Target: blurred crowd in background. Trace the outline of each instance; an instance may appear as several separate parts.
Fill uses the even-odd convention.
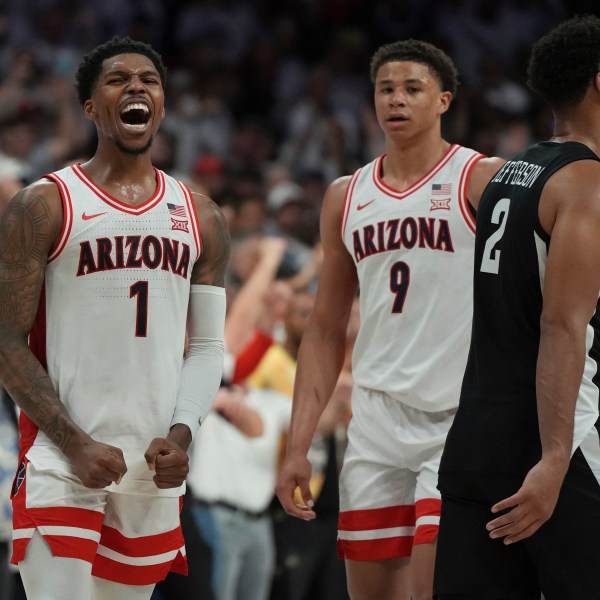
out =
[[[166,115],[152,147],[154,164],[216,200],[227,217],[233,241],[227,284],[228,301],[226,390],[218,399],[214,413],[227,416],[227,424],[250,438],[262,436],[269,421],[273,455],[289,414],[285,410],[275,418],[257,399],[243,400],[257,388],[290,397],[297,348],[319,276],[318,218],[323,191],[333,179],[350,173],[383,152],[383,136],[374,114],[369,68],[369,57],[381,44],[412,37],[432,42],[448,52],[458,67],[461,85],[443,124],[444,138],[487,154],[508,157],[535,140],[547,138],[552,128],[550,111],[527,89],[525,67],[532,43],[563,18],[596,11],[596,2],[549,0],[173,0],[0,0],[0,213],[17,190],[46,173],[90,157],[95,147],[95,127],[85,119],[74,94],[73,75],[84,53],[114,35],[127,35],[154,45],[167,64]],[[328,487],[321,482],[323,525],[289,523],[273,503],[268,511],[277,542],[271,599],[297,600],[346,598],[342,561],[335,567],[336,463],[349,413],[350,360],[313,453],[317,472],[333,474]],[[189,583],[158,586],[157,599],[211,597],[210,577],[212,542],[205,530],[203,539],[188,532],[190,563],[196,569]],[[0,412],[1,439],[0,456],[0,535],[3,563],[10,537],[8,500],[15,442],[12,406],[5,401]],[[200,510],[183,518],[188,530],[206,523]],[[8,582],[0,578],[0,600],[10,599]],[[254,414],[264,422],[258,434],[249,426]],[[348,334],[348,357],[356,330],[355,318]],[[264,467],[274,471],[261,485],[271,485],[277,461]],[[291,360],[270,356],[275,347]],[[240,401],[255,412],[240,413]],[[196,498],[205,509],[211,499]]]

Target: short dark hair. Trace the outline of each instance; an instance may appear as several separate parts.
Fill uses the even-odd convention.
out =
[[[398,41],[381,46],[372,56],[370,64],[370,74],[372,83],[375,84],[378,71],[384,64],[394,61],[409,61],[424,64],[433,72],[443,91],[449,91],[454,95],[458,84],[458,72],[451,58],[443,51],[430,43],[412,39]]]
[[[163,87],[166,81],[166,69],[160,55],[148,44],[125,37],[116,37],[96,47],[84,56],[75,75],[75,86],[81,106],[90,98],[102,70],[102,64],[107,59],[120,54],[129,53],[145,55],[152,61],[159,74]]]
[[[528,85],[555,109],[561,109],[578,104],[584,97],[600,68],[600,18],[590,15],[575,17],[561,23],[538,41],[533,47],[528,67]]]

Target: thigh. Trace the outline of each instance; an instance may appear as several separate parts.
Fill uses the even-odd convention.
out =
[[[491,502],[476,496],[468,496],[464,490],[493,489],[502,477],[497,475],[486,477],[462,473],[440,475],[440,488],[442,492],[442,508],[435,565],[434,592],[439,598],[456,596],[463,597],[501,598],[508,600],[539,600],[540,594],[536,570],[524,544],[519,543],[507,546],[499,539],[491,540],[485,527],[491,518]],[[490,494],[498,499],[507,496],[511,485],[505,485]]]
[[[54,556],[46,540],[36,531],[29,542],[25,558],[19,564],[19,569],[26,595],[29,600],[96,600],[90,562],[85,560]]]
[[[425,413],[421,411],[410,410],[415,414],[412,418],[415,441],[407,450],[410,454],[411,467],[417,472],[417,478],[415,494],[415,532],[414,545],[433,544],[437,537],[441,508],[441,494],[437,488],[439,467],[446,437],[454,417],[455,410],[446,411],[435,413]],[[432,553],[426,550],[425,554]]]
[[[57,557],[80,559],[90,563],[94,562],[101,534],[107,495],[104,490],[97,490],[84,487],[78,478],[71,474],[49,469],[37,469],[25,459],[20,467],[12,493],[13,513],[13,564],[18,564],[25,558],[29,542],[36,532],[40,533],[53,555]]]
[[[349,596],[354,600],[393,600],[406,599],[410,598],[410,569],[409,558],[395,558],[380,561],[374,560],[365,561],[345,560]]]
[[[340,476],[340,511],[338,527],[338,552],[343,558],[351,560],[385,560],[391,558],[410,556],[412,547],[415,525],[415,500],[416,474],[401,463],[398,441],[398,402],[384,395],[357,387],[353,393],[353,417],[348,430],[348,443]]]
[[[98,552],[94,562],[92,574],[99,578],[128,585],[143,586],[151,585],[165,578],[170,571],[182,574],[187,574],[184,543],[180,522],[181,498],[175,497],[109,493],[107,497],[105,515]]]
[[[595,598],[600,596],[600,570],[596,565],[600,564],[600,487],[598,479],[600,475],[600,446],[595,429],[592,435],[596,438],[591,447],[586,442],[574,453],[553,515],[526,543],[538,570],[541,586],[547,600],[579,600],[583,598]]]

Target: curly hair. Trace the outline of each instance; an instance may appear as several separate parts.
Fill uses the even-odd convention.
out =
[[[166,81],[166,69],[160,55],[148,44],[125,37],[116,37],[96,47],[84,56],[75,75],[75,86],[79,102],[82,106],[90,98],[102,70],[102,65],[105,60],[119,54],[131,53],[144,55],[152,61],[159,74],[163,87]]]
[[[429,43],[420,40],[409,39],[398,41],[381,46],[372,56],[370,64],[370,74],[372,83],[375,84],[378,71],[384,64],[394,61],[409,61],[424,64],[431,70],[440,84],[442,91],[449,91],[454,95],[458,84],[458,75],[457,70],[452,60],[444,51]]]
[[[533,47],[528,67],[528,86],[536,92],[556,111],[578,104],[582,100],[600,69],[600,18],[590,15],[573,17],[560,24],[538,41]]]

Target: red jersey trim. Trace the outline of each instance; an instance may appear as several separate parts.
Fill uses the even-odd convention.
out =
[[[50,252],[48,259],[48,263],[52,262],[63,250],[68,240],[73,224],[73,211],[71,197],[67,185],[56,174],[52,173],[44,176],[54,182],[58,188],[63,208],[63,222],[59,236],[55,247]]]
[[[412,194],[433,178],[437,172],[439,172],[460,148],[458,144],[452,144],[434,167],[408,188],[402,191],[397,190],[384,182],[380,175],[382,163],[386,153],[377,158],[374,163],[372,175],[375,186],[390,197],[397,199],[402,199]]]
[[[467,196],[467,189],[472,171],[475,165],[484,155],[480,154],[476,154],[469,159],[463,168],[460,176],[459,185],[459,191],[458,198],[460,210],[466,224],[473,234],[475,233],[476,225],[475,218],[471,210]]]
[[[151,197],[143,203],[135,207],[127,204],[117,199],[101,188],[94,183],[83,170],[79,164],[74,164],[71,168],[78,178],[99,198],[111,207],[123,212],[133,215],[139,215],[148,211],[157,205],[163,199],[165,189],[164,173],[153,167],[156,175],[157,183],[156,189]]]
[[[177,181],[183,192],[188,209],[188,212],[190,216],[193,234],[197,249],[197,257],[200,257],[203,248],[199,219],[193,199],[191,189],[180,181]]]
[[[342,240],[344,237],[348,218],[349,218],[353,192],[360,174],[362,172],[362,168],[359,168],[354,174],[351,179],[347,188],[344,200],[343,213],[342,217],[341,232]]]

